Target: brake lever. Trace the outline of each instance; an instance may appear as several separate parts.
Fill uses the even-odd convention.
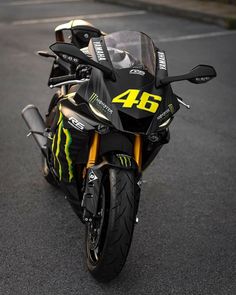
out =
[[[51,84],[48,86],[52,89],[58,87],[65,86],[63,85],[76,84],[82,84],[87,81],[89,81],[89,79],[81,79],[79,80],[71,80],[62,82],[55,84]]]
[[[190,105],[186,104],[183,100],[182,98],[175,94],[176,97],[179,103],[186,107],[188,109],[190,109]]]

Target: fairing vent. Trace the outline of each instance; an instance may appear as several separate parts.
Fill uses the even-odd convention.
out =
[[[130,116],[120,111],[118,111],[122,124],[124,130],[129,132],[136,133],[136,132],[141,133],[146,133],[152,121],[153,117],[154,116],[146,117],[141,119],[137,119]]]

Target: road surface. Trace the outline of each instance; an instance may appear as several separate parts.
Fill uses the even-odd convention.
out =
[[[88,1],[44,0],[27,1],[1,0],[0,5],[0,79],[1,83],[0,112],[0,232],[1,236],[0,293],[5,295],[72,294],[92,295],[109,294],[159,294],[236,295],[236,230],[235,198],[236,194],[236,80],[235,76],[236,62],[236,31],[226,31],[220,27],[125,7]],[[46,50],[54,41],[54,27],[74,17],[86,19],[105,32],[111,32],[125,29],[142,31],[150,35],[159,47],[165,50],[168,58],[169,74],[175,75],[187,72],[197,64],[211,64],[217,69],[218,77],[207,84],[197,85],[186,82],[180,82],[173,85],[174,91],[191,104],[191,110],[181,109],[177,114],[171,128],[171,141],[160,153],[149,169],[145,173],[139,213],[139,223],[136,227],[126,266],[118,278],[106,285],[98,283],[90,276],[86,268],[84,253],[84,228],[72,211],[63,194],[47,184],[41,176],[40,167],[40,155],[32,138],[26,139],[27,129],[19,113],[25,105],[32,103],[38,106],[41,112],[45,112],[53,91],[47,88],[47,81],[51,65],[49,61],[35,55],[36,50]]]

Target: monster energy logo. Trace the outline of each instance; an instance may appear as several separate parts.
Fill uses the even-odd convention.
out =
[[[71,182],[73,178],[73,169],[72,162],[69,151],[69,148],[72,142],[72,138],[70,133],[67,129],[63,128],[63,131],[66,137],[66,142],[64,147],[64,151],[65,153],[68,166],[69,182]]]
[[[57,133],[54,135],[52,143],[52,151],[54,159],[54,167],[58,174],[58,176],[60,181],[62,180],[62,176],[66,173],[66,177],[70,183],[72,181],[74,176],[73,173],[73,169],[72,160],[70,156],[70,152],[69,150],[72,142],[72,138],[70,133],[69,130],[68,130],[64,128],[63,119],[62,113],[60,111],[60,115],[57,123],[58,127]],[[63,156],[65,156],[68,168],[68,171],[66,171],[65,166],[62,167],[61,159],[65,157]]]
[[[110,114],[110,116],[113,112],[113,110],[109,107],[100,99],[99,99],[97,94],[93,92],[91,96],[90,96],[88,100],[89,100],[89,103],[95,103],[96,101],[96,108],[100,111],[104,111]]]
[[[117,158],[119,159],[122,166],[126,167],[130,167],[132,166],[131,157],[123,154],[116,154]]]

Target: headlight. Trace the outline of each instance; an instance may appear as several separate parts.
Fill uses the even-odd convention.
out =
[[[162,128],[166,126],[170,123],[171,119],[170,117],[169,119],[168,119],[163,123],[160,125],[159,124],[159,128]]]

